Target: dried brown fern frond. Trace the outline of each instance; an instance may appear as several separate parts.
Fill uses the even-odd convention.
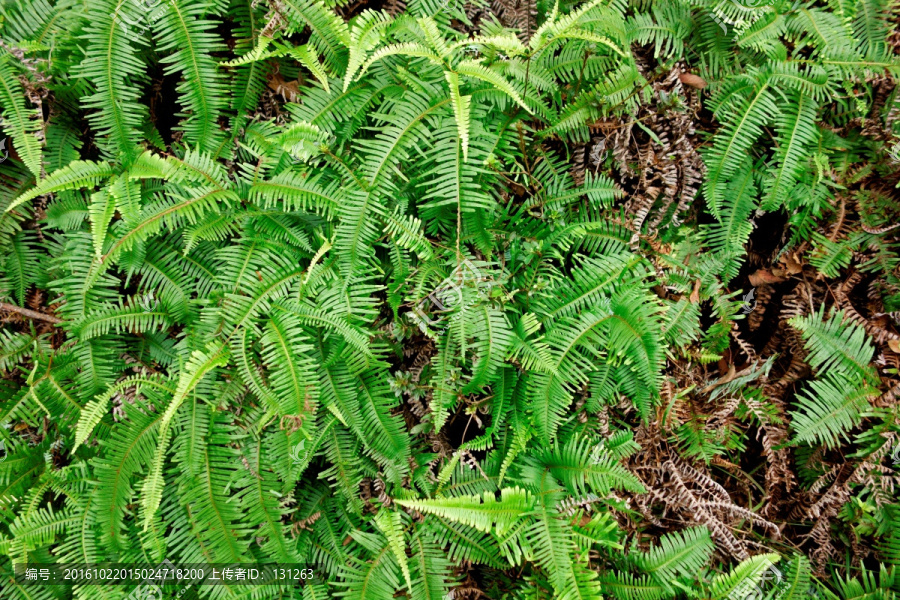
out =
[[[770,537],[777,538],[780,534],[777,526],[754,511],[736,504],[727,489],[712,476],[705,465],[688,462],[666,443],[661,441],[662,432],[652,423],[638,428],[635,439],[646,450],[632,457],[629,467],[641,480],[650,496],[635,497],[633,504],[646,519],[658,526],[664,526],[664,521],[673,521],[680,526],[703,525],[709,528],[715,542],[723,554],[740,558],[749,557],[749,548],[745,529],[744,535],[738,536],[740,522],[760,526]],[[715,419],[725,419],[728,411],[732,412],[739,402],[733,402],[716,415]],[[662,516],[657,516],[656,506],[661,510]]]
[[[680,79],[681,69],[677,65],[662,79],[653,81],[651,85],[652,101],[623,123],[616,124],[603,121],[592,124],[589,157],[590,164],[596,171],[600,167],[607,153],[611,152],[615,171],[621,187],[629,192],[624,210],[630,216],[633,230],[639,232],[644,228],[649,236],[666,224],[679,225],[679,216],[688,209],[696,194],[705,169],[703,162],[696,148],[694,123],[699,104],[695,90],[684,87]],[[641,70],[649,72],[650,68],[642,60],[638,60]]]
[[[773,292],[773,287],[768,284],[762,283],[755,288],[756,302],[751,313],[748,317],[748,327],[751,332],[759,329],[763,322],[765,317],[767,308],[772,298]]]
[[[872,336],[876,343],[883,344],[888,340],[900,340],[900,335],[883,327],[880,325],[869,320],[860,315],[849,299],[849,295],[862,279],[863,275],[858,272],[853,272],[848,279],[838,286],[835,291],[835,297],[838,305],[844,312],[846,320],[853,322],[863,327],[870,336]]]
[[[406,10],[407,4],[405,0],[386,0],[383,6],[383,10],[384,10],[393,17],[396,17],[402,13]]]

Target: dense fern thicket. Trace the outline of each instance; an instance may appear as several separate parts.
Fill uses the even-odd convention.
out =
[[[900,594],[900,371],[900,97],[900,15],[891,0],[588,0],[408,0],[4,0],[0,5],[0,104],[5,145],[0,170],[0,567],[2,600],[121,600],[132,589],[113,585],[36,586],[11,577],[12,566],[45,563],[294,563],[314,567],[317,577],[301,585],[161,587],[166,598],[541,599],[889,600]]]

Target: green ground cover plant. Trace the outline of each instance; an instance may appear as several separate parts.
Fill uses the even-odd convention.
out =
[[[270,586],[159,586],[155,598],[276,599],[891,600],[900,593],[900,334],[900,96],[900,13],[894,1],[570,0],[3,0],[0,4],[0,105],[5,142],[0,170],[0,594],[3,600],[150,600],[124,585],[39,586],[12,576],[13,565],[97,563],[294,563],[314,568],[314,580]]]

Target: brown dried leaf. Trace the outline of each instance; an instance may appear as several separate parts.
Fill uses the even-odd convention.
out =
[[[700,298],[699,297],[699,293],[701,285],[701,280],[697,279],[694,284],[693,290],[689,298],[690,303],[695,303],[699,302]]]
[[[765,269],[760,269],[749,276],[750,285],[757,286],[764,284],[780,283],[784,281],[785,277],[780,277]]]
[[[267,83],[268,87],[283,97],[287,102],[294,102],[299,95],[299,81],[288,81],[279,73],[274,73],[269,79]]]
[[[785,270],[788,274],[792,275],[800,273],[802,270],[802,263],[799,261],[794,253],[789,253],[784,256],[781,261],[784,264]]]
[[[679,80],[684,84],[697,89],[702,89],[707,86],[707,82],[699,76],[689,73],[680,73],[679,76]]]

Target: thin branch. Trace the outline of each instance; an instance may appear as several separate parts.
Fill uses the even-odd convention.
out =
[[[56,325],[63,323],[63,320],[51,315],[13,305],[8,303],[0,302],[0,310],[16,313],[22,315],[31,319],[44,321]]]

